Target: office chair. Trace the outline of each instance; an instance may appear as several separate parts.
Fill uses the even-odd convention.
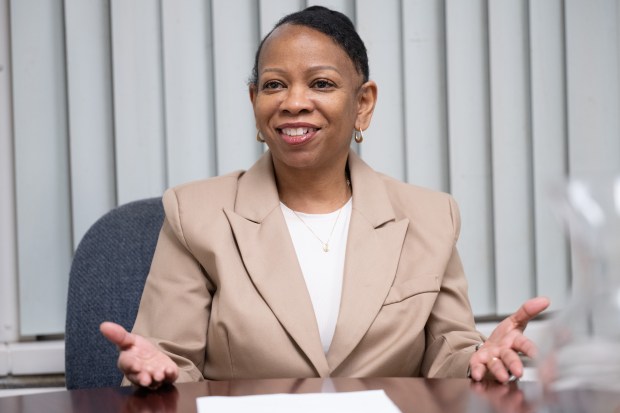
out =
[[[144,285],[150,266],[158,236],[164,216],[161,198],[150,198],[129,203],[111,210],[92,225],[81,241],[76,251],[70,271],[65,336],[65,361],[66,385],[68,389],[116,386],[121,384],[122,374],[117,368],[118,350],[99,333],[99,324],[107,320],[122,324],[128,331],[133,327]]]

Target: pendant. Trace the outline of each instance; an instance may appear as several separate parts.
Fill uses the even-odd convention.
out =
[[[324,243],[322,246],[324,252],[328,252],[329,250],[329,248],[328,243]]]

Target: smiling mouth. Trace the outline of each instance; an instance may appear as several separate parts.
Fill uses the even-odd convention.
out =
[[[297,128],[286,128],[280,129],[280,132],[285,135],[292,137],[300,137],[317,131],[317,129],[315,128],[301,127]]]
[[[290,145],[300,145],[305,143],[311,140],[316,134],[319,129],[310,127],[299,127],[295,128],[284,128],[278,129],[280,135],[285,142]]]

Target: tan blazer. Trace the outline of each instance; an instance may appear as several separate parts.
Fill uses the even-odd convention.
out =
[[[313,308],[280,206],[270,153],[268,151],[250,170],[187,184],[166,191],[163,198],[166,215],[133,331],[147,337],[175,360],[181,369],[179,381],[211,379],[348,376],[352,377],[391,376],[465,377],[470,356],[481,337],[476,331],[467,293],[467,284],[455,246],[461,224],[456,204],[450,196],[403,183],[377,173],[352,152],[349,157],[353,202],[346,256],[341,304],[335,333],[328,354],[323,352]]]

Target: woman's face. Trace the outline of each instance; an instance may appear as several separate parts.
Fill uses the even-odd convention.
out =
[[[376,87],[374,82],[363,83],[363,79],[346,53],[327,35],[307,27],[295,25],[283,25],[274,31],[265,42],[261,51],[258,64],[258,83],[250,87],[250,95],[253,105],[257,128],[271,150],[276,167],[281,166],[304,169],[326,169],[346,160],[353,129],[367,129],[376,98]]]

